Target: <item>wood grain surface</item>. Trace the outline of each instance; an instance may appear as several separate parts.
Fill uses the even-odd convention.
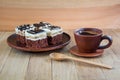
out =
[[[0,0],[0,31],[13,31],[16,26],[23,24],[29,24],[36,23],[42,21],[50,22],[51,23],[55,25],[58,25],[64,28],[65,29],[75,29],[81,27],[89,27],[108,28],[119,28],[120,24],[120,0],[91,0],[93,1],[87,0],[62,0],[64,1],[58,0],[19,0]]]
[[[73,34],[73,30],[68,30],[64,30],[71,36],[71,43],[62,49],[58,50],[45,52],[33,53],[20,51],[12,48],[7,45],[6,40],[8,36],[14,33],[15,32],[0,32],[0,52],[0,80],[119,80],[120,78],[119,73],[120,75],[120,53],[119,55],[120,50],[119,46],[120,44],[119,40],[120,36],[120,29],[102,29],[104,33],[104,34],[112,36],[113,40],[113,43],[111,47],[107,49],[105,49],[103,55],[99,57],[93,58],[84,58],[75,56],[69,53],[69,49],[76,44],[75,43],[75,42]],[[49,54],[53,52],[61,52],[67,55],[75,57],[80,58],[87,60],[96,62],[101,63],[107,64],[113,66],[113,70],[112,68],[111,70],[98,67],[91,65],[86,64],[74,61],[54,61],[50,59]],[[107,42],[103,42],[104,45]]]
[[[88,7],[96,7],[107,6],[111,6],[120,4],[120,0],[91,0],[93,1],[89,0],[61,0],[63,1],[59,0],[0,0],[0,6],[7,7],[14,7],[29,8],[73,8]]]

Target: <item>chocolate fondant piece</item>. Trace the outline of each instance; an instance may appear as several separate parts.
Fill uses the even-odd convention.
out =
[[[34,27],[40,27],[40,24],[36,23],[32,25],[36,26]]]
[[[28,33],[35,34],[43,32],[44,32],[46,31],[40,29],[38,30],[31,30],[27,31]]]
[[[26,25],[22,25],[18,26],[18,30],[22,31],[30,28],[30,25],[28,24]]]
[[[51,26],[51,24],[46,22],[40,22],[39,24],[42,26]]]
[[[46,27],[52,25],[50,23],[44,22],[41,22],[39,23],[32,24],[36,27]]]
[[[58,26],[49,26],[49,29],[52,30],[56,29],[60,29],[60,27]]]

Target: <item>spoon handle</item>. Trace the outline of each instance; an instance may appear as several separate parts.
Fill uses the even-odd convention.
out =
[[[67,57],[67,59],[73,60],[81,62],[86,63],[97,66],[102,67],[109,69],[110,69],[112,68],[113,67],[105,64],[102,64],[95,62],[90,61],[81,59],[71,57]]]

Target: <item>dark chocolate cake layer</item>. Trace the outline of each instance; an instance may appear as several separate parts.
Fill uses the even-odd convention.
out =
[[[60,34],[53,37],[49,36],[48,37],[48,41],[49,45],[53,45],[57,44],[62,43],[63,37],[62,38],[63,34]]]
[[[26,47],[30,48],[34,48],[34,49],[47,47],[48,45],[47,39],[44,39],[35,41],[29,40],[27,38],[26,43]]]
[[[20,46],[25,47],[26,45],[26,41],[25,36],[17,35],[16,39],[17,41],[18,46]]]

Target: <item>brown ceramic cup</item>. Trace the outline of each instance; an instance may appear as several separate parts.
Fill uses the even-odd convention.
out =
[[[89,53],[93,53],[94,52],[98,49],[105,49],[111,46],[112,42],[112,38],[110,36],[106,35],[103,36],[103,34],[102,30],[95,28],[81,28],[79,29],[78,29],[74,31],[74,35],[77,46],[79,50],[79,52]],[[101,45],[99,44],[104,40],[108,40],[108,43]]]

